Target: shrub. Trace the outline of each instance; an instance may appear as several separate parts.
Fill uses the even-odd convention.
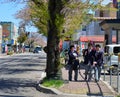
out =
[[[42,82],[42,85],[46,87],[53,87],[58,88],[64,84],[64,81],[63,80],[51,79],[44,78]]]

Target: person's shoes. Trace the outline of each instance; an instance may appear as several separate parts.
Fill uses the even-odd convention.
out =
[[[77,81],[77,79],[74,80]]]
[[[72,81],[70,78],[69,81]]]
[[[87,78],[86,76],[84,80],[85,80],[86,82]]]
[[[99,82],[99,80],[95,79],[95,82]]]

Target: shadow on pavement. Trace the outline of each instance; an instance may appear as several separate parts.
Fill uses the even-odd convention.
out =
[[[79,71],[79,74],[83,80],[83,82],[86,82],[88,90],[88,91],[87,95],[90,96],[100,96],[104,97],[103,92],[100,86],[99,82],[95,82],[94,85],[96,85],[96,86],[99,90],[99,92],[98,93],[94,93],[91,87],[91,82],[93,81],[89,82],[84,80],[85,79],[84,76],[84,72],[80,72],[82,67],[82,70],[86,68],[86,65],[82,64],[80,64],[80,68],[81,67]],[[82,75],[82,73],[83,73],[83,74]]]
[[[8,78],[10,79],[6,78],[4,79],[0,79],[0,91],[2,91],[2,93],[16,94],[20,93],[19,92],[20,89],[21,91],[22,87],[24,92],[24,88],[29,87],[31,87],[36,88],[37,84],[37,82],[33,80],[27,79],[13,78]],[[3,96],[2,97],[10,97],[9,95],[7,96]],[[23,96],[16,96],[19,97],[25,97]],[[14,96],[10,96],[12,97],[14,97]],[[0,97],[2,96],[1,95],[0,96]]]
[[[0,97],[27,97],[25,96],[17,96],[5,95],[0,95]]]

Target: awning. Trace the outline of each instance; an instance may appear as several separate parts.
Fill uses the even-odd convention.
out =
[[[87,42],[91,41],[98,42],[104,42],[105,40],[103,35],[99,36],[81,36],[80,39],[81,42]],[[116,41],[116,37],[114,35],[112,38],[112,42],[115,43]]]

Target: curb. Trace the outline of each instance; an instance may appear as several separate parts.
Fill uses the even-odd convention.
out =
[[[42,72],[41,77],[41,79],[39,83],[37,84],[36,89],[41,92],[48,94],[54,94],[58,95],[71,96],[85,97],[114,97],[114,95],[109,95],[105,96],[104,95],[102,96],[97,96],[93,95],[95,96],[84,94],[80,95],[82,94],[70,94],[62,92],[55,88],[46,87],[40,84],[43,78],[46,77],[46,73],[44,72]],[[112,88],[111,86],[110,86],[105,82],[101,79],[101,81],[103,81],[108,87],[109,89],[110,87],[110,91],[111,90],[113,94],[115,94],[115,92]]]
[[[71,96],[84,97],[115,97],[111,95],[105,96],[98,96],[92,95],[94,96],[90,95],[88,95],[84,94],[86,95],[74,94],[70,94],[64,93],[54,88],[45,87],[40,84],[38,84],[36,88],[38,91],[48,94],[54,94],[59,95],[63,96],[61,95],[67,96]]]
[[[114,95],[118,93],[107,83],[109,82],[104,81],[101,77],[101,81],[106,85],[107,85],[107,86],[111,91]]]

